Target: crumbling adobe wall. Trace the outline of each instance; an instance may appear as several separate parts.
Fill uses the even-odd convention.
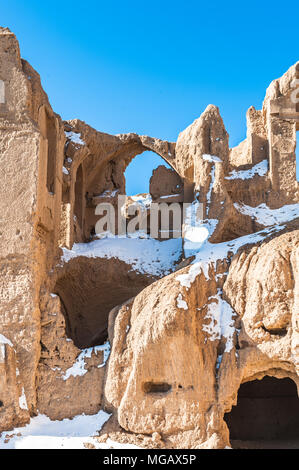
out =
[[[61,181],[56,171],[62,163],[64,142],[60,118],[54,115],[47,98],[41,87],[38,75],[26,62],[21,60],[18,42],[13,34],[7,29],[0,28],[0,75],[5,87],[5,100],[0,109],[0,185],[1,233],[1,275],[0,300],[1,332],[11,343],[15,351],[15,359],[6,370],[8,374],[13,374],[12,369],[18,368],[20,374],[18,381],[23,386],[29,412],[34,411],[36,406],[36,371],[39,359],[40,318],[39,301],[39,290],[55,253],[59,225],[60,201],[59,185]],[[39,114],[46,108],[55,129],[53,145],[55,149],[49,158],[55,158],[54,167],[55,194],[49,194],[46,185],[48,150],[48,142],[42,132],[43,119]],[[24,420],[24,410],[16,408],[12,414],[10,404],[6,403],[10,411],[5,425],[10,426]],[[5,416],[6,400],[10,400],[5,391],[0,390],[0,399],[4,404],[0,411]],[[18,397],[18,389],[14,393]],[[8,376],[6,382],[11,382]]]
[[[240,251],[231,261],[224,260],[216,265],[210,264],[207,272],[202,266],[187,267],[162,279],[143,291],[134,299],[111,311],[109,325],[109,337],[112,347],[105,390],[109,410],[116,409],[119,422],[122,428],[133,433],[160,434],[165,445],[183,448],[223,448],[229,444],[229,431],[223,417],[237,403],[237,395],[241,383],[262,378],[266,375],[279,378],[288,377],[299,387],[298,362],[298,319],[297,290],[293,280],[298,281],[298,260],[299,232],[295,230],[285,234],[267,237],[257,246],[248,246]],[[222,317],[214,319],[210,312],[221,303]],[[225,326],[228,319],[224,317],[226,311],[230,311],[230,323],[233,327],[228,335]],[[198,276],[189,275],[194,269],[198,270]],[[217,325],[225,336],[217,333]],[[223,300],[218,291],[223,289]]]

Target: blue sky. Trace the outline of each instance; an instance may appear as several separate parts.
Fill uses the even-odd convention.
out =
[[[94,1],[50,2],[9,0],[1,5],[1,26],[7,26],[16,33],[20,42],[22,56],[37,69],[54,110],[64,119],[79,118],[101,131],[112,133],[135,132],[174,141],[180,132],[202,113],[206,106],[211,103],[219,107],[230,137],[230,146],[238,144],[246,135],[245,114],[249,106],[261,107],[266,88],[273,79],[282,75],[299,57],[299,36],[298,31],[299,1],[289,0],[286,7],[279,1],[228,2],[173,1]],[[128,191],[132,193],[143,181],[138,164],[133,162],[132,182]],[[149,164],[149,157],[143,169]]]

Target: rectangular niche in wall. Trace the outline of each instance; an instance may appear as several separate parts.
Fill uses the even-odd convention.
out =
[[[47,188],[50,193],[54,194],[55,186],[55,179],[56,157],[57,134],[56,129],[56,122],[55,117],[50,116],[46,110],[45,114],[46,122],[46,136],[48,143],[47,169]]]
[[[4,81],[0,79],[0,104],[5,104],[5,85]]]

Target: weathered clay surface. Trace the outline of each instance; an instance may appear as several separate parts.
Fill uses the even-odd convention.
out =
[[[231,445],[241,421],[233,424],[231,410],[238,408],[242,385],[267,376],[289,381],[299,387],[299,236],[298,216],[299,186],[296,177],[296,133],[299,129],[299,111],[292,99],[294,80],[299,79],[299,62],[270,85],[261,110],[250,108],[247,113],[247,139],[235,148],[229,149],[229,138],[218,108],[212,104],[180,135],[175,143],[133,133],[112,135],[99,132],[79,119],[63,122],[52,109],[37,72],[21,58],[17,39],[7,28],[0,28],[0,76],[5,88],[5,102],[0,104],[0,251],[0,432],[25,424],[35,413],[44,413],[54,420],[82,414],[96,414],[101,408],[113,413],[100,439],[115,436],[121,442],[131,441],[149,447],[221,448]],[[140,195],[138,205],[149,220],[152,202],[164,202],[168,208],[174,201],[180,209],[186,203],[202,208],[202,216],[195,228],[188,217],[181,220],[181,242],[177,244],[171,227],[166,246],[161,242],[162,224],[153,238],[146,230],[146,250],[153,250],[156,257],[151,266],[143,257],[138,236],[129,258],[116,252],[112,255],[87,253],[90,246],[101,248],[105,234],[96,232],[96,224],[104,215],[96,210],[99,203],[111,204],[117,212],[122,207],[126,225],[132,221],[131,209],[137,200],[126,196],[124,172],[134,157],[149,150],[161,156],[171,169],[162,166],[154,170],[150,183],[150,195]],[[122,226],[116,216],[116,232],[121,234]],[[291,432],[299,424],[294,414]],[[289,398],[296,408],[296,395]]]
[[[57,279],[52,290],[59,295],[66,309],[67,329],[69,336],[73,338],[78,347],[83,348],[103,343],[107,336],[108,314],[113,307],[136,295],[145,287],[155,281],[157,277],[142,274],[135,271],[126,263],[118,259],[111,259],[78,257],[70,261],[57,271]]]

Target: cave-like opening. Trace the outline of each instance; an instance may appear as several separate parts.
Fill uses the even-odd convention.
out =
[[[299,443],[299,402],[297,388],[295,382],[289,378],[279,379],[267,376],[260,380],[255,380],[242,384],[239,390],[237,405],[233,407],[231,412],[226,414],[224,418],[228,426],[230,434],[230,439],[233,447],[237,448],[248,447],[264,447],[271,446],[271,442],[282,448],[290,446],[296,439]]]

